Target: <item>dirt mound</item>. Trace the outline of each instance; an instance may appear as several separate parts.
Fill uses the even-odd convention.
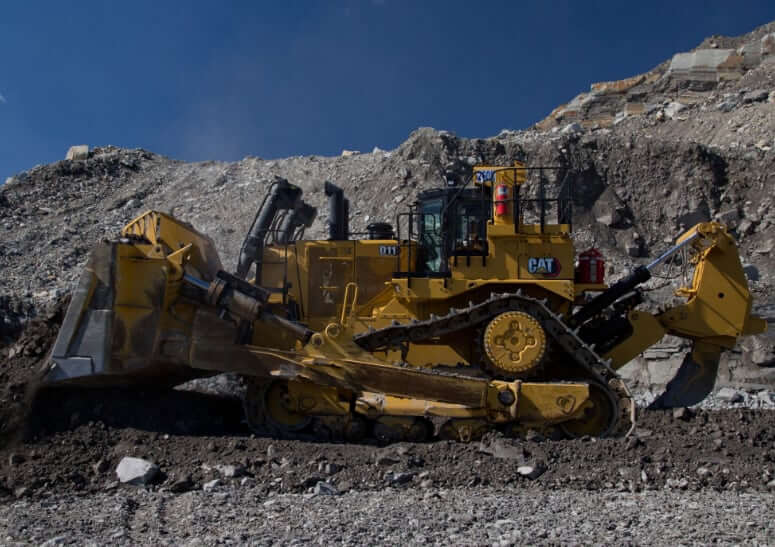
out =
[[[0,356],[0,442],[7,442],[23,420],[27,407],[28,398],[35,389],[37,374],[52,345],[56,338],[70,300],[69,296],[61,298],[37,317],[28,322],[21,335],[10,343]]]

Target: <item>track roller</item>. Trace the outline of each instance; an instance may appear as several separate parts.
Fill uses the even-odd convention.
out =
[[[491,429],[491,425],[484,420],[460,418],[462,419],[451,419],[444,422],[439,431],[439,438],[446,440],[451,440],[461,442],[468,442],[480,440],[485,433]]]
[[[423,442],[428,440],[432,437],[433,429],[432,423],[425,419],[417,417],[391,416],[383,416],[376,419],[373,428],[373,433],[378,442],[384,444],[403,441],[416,442]]]

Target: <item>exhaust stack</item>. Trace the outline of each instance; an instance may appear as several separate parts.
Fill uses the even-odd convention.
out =
[[[329,217],[328,221],[329,231],[329,240],[347,240],[349,232],[349,200],[345,198],[341,188],[327,180],[324,187],[325,193],[329,200]]]

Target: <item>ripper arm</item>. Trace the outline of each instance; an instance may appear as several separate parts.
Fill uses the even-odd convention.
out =
[[[733,348],[739,336],[764,332],[766,325],[765,321],[751,314],[751,296],[735,242],[722,224],[712,223],[699,223],[680,237],[676,246],[647,266],[635,271],[641,280],[650,278],[644,274],[679,250],[687,247],[693,251],[692,262],[695,266],[691,287],[680,287],[675,293],[686,301],[656,314],[633,309],[627,315],[629,336],[624,337],[605,354],[614,368],[619,368],[662,338],[666,333],[694,341],[693,349],[686,357],[674,379],[668,384],[666,392],[654,403],[660,407],[686,406],[700,402],[712,389],[716,378],[721,351]]]

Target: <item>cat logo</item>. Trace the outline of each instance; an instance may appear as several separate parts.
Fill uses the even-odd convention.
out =
[[[555,277],[560,273],[561,266],[558,260],[553,257],[530,257],[528,260],[528,272],[531,274],[542,275],[550,277]]]
[[[379,256],[398,256],[398,247],[389,245],[383,245],[379,246]]]

